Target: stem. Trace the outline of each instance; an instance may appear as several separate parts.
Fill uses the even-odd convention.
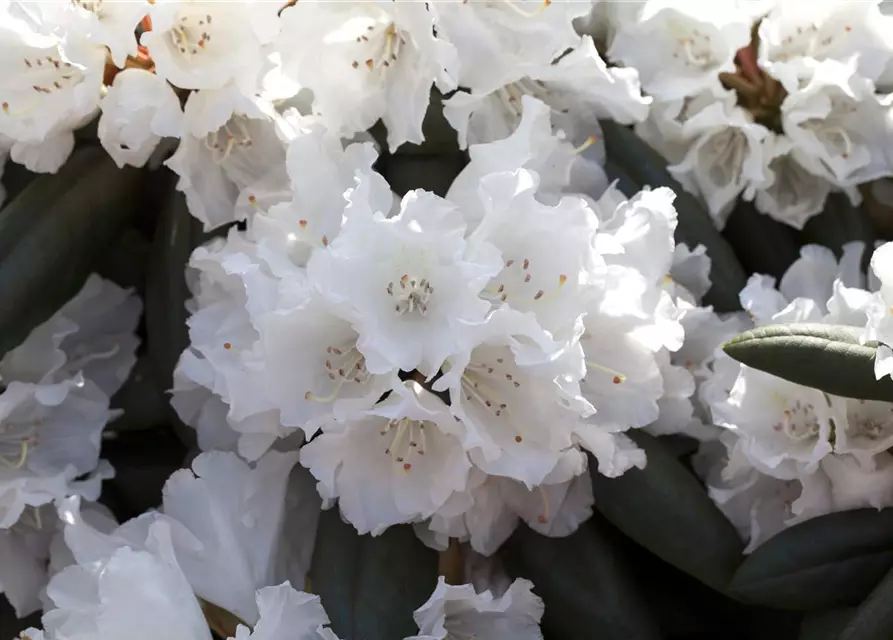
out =
[[[438,571],[439,575],[443,576],[448,584],[455,585],[464,584],[463,555],[462,549],[457,539],[451,537],[448,547],[439,554],[438,567]]]

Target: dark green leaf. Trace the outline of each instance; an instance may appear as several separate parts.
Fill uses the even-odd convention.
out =
[[[353,526],[342,521],[337,507],[321,513],[310,573],[310,589],[320,596],[330,618],[333,631],[343,640],[393,640],[417,634],[418,628],[413,619],[413,612],[429,598],[437,584],[437,554],[423,545],[416,537],[410,525],[393,526],[380,536],[359,536]]]
[[[151,251],[146,289],[146,325],[148,352],[157,388],[165,392],[172,388],[174,369],[182,352],[189,344],[187,323],[188,315],[185,304],[190,295],[185,272],[190,255],[201,239],[201,223],[189,214],[183,193],[171,190],[168,201],[159,215],[156,232]],[[195,443],[195,432],[181,424],[173,409],[167,408],[168,419],[188,447]]]
[[[644,470],[632,469],[614,480],[599,474],[594,460],[591,469],[596,508],[624,533],[659,557],[717,590],[724,590],[741,561],[742,544],[733,526],[715,506],[698,480],[656,439],[644,433],[633,430],[629,434],[647,454],[647,464]]]
[[[781,532],[756,549],[741,565],[731,583],[730,594],[744,602],[794,610],[813,610],[859,604],[893,565],[893,510],[876,511],[867,509],[830,514],[806,521]]]
[[[848,623],[836,640],[890,640],[893,636],[893,569],[880,582],[853,615],[848,618]]]
[[[604,532],[605,524],[596,516],[567,538],[547,538],[521,525],[503,547],[506,567],[511,576],[527,578],[533,582],[535,591],[544,601],[546,607],[541,627],[546,637],[555,639],[589,637],[605,640],[660,640],[661,636],[645,599],[639,594],[619,550]]]
[[[142,172],[132,168],[118,169],[102,148],[86,148],[75,152],[57,174],[39,176],[0,212],[0,354],[21,343],[33,327],[48,319],[58,308],[77,293],[91,271],[95,269],[97,259],[120,235],[138,209]]]
[[[740,200],[727,221],[722,234],[732,247],[745,270],[750,273],[767,274],[779,279],[794,261],[799,258],[800,247],[796,231],[792,228],[756,210],[753,203]]]
[[[623,183],[655,188],[662,186],[670,187],[676,194],[675,206],[678,212],[678,224],[676,232],[676,241],[694,249],[698,244],[704,245],[712,262],[711,277],[712,285],[704,300],[705,304],[713,305],[716,311],[732,311],[740,309],[738,294],[746,283],[746,275],[732,248],[717,230],[711,218],[700,202],[685,190],[666,170],[666,161],[630,129],[611,121],[601,121],[608,159],[630,179]]]
[[[851,205],[848,198],[843,193],[834,193],[829,196],[822,213],[810,219],[801,232],[801,240],[805,243],[821,244],[830,248],[840,257],[843,245],[849,242],[858,241],[865,243],[866,247],[863,266],[867,268],[876,236],[873,223],[867,213],[861,209]]]
[[[429,104],[423,121],[422,128],[424,142],[420,145],[405,143],[395,150],[394,154],[407,155],[439,155],[460,153],[456,131],[445,118],[443,112],[443,103],[444,97],[437,88],[432,87]],[[387,145],[386,137],[388,133],[382,123],[380,135],[375,137],[384,149]]]
[[[874,373],[875,347],[870,344],[859,344],[860,329],[852,327],[816,324],[791,324],[760,327],[740,334],[724,345],[725,352],[742,363],[790,381],[837,395],[855,398],[888,401],[893,400],[893,381],[888,377],[876,381]]]
[[[147,355],[139,358],[126,382],[113,397],[111,403],[112,408],[123,410],[124,414],[109,424],[109,429],[113,431],[135,430],[166,426],[169,416],[168,398],[157,385],[157,378]]]
[[[839,633],[855,613],[855,608],[849,607],[839,608],[810,612],[805,615],[801,624],[797,640],[836,640]]]
[[[443,197],[457,176],[469,161],[464,153],[457,152],[452,154],[436,155],[404,155],[400,154],[388,156],[384,168],[384,175],[393,190],[401,197],[410,190],[417,189],[425,189]]]

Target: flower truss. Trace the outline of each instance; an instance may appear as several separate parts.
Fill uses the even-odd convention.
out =
[[[637,132],[669,160],[672,172],[687,189],[702,196],[719,227],[723,226],[739,195],[754,201],[759,210],[796,229],[822,210],[830,190],[843,190],[855,201],[860,198],[856,186],[893,173],[893,158],[890,153],[893,133],[893,17],[881,13],[879,1],[851,2],[844,0],[775,0],[753,3],[724,0],[708,4],[646,0],[614,11],[608,27],[608,59],[638,70],[644,91],[654,99],[650,116]]]
[[[893,409],[888,403],[839,397],[792,383],[738,363],[716,352],[699,390],[698,398],[719,430],[703,443],[697,464],[712,498],[748,541],[748,553],[785,527],[822,514],[866,507],[893,507],[893,458],[888,450],[893,442]],[[777,284],[771,276],[753,275],[739,297],[755,326],[803,322],[851,326],[860,329],[879,313],[881,293],[870,293],[868,278],[859,268],[864,248],[860,242],[847,244],[839,261],[828,248],[808,244]],[[886,256],[881,248],[875,253],[872,263],[879,276]],[[729,336],[721,336],[715,346]]]
[[[134,332],[143,305],[130,292],[95,275],[90,277],[80,292],[47,321],[33,330],[23,343],[0,358],[0,484],[4,498],[0,514],[0,555],[3,559],[0,588],[21,617],[41,608],[40,594],[47,581],[47,557],[62,526],[51,503],[76,494],[91,502],[99,497],[101,481],[114,475],[111,465],[100,458],[100,439],[105,425],[120,414],[109,407],[110,398],[124,382],[136,360],[135,353],[138,342]],[[109,517],[103,506],[86,503],[84,517],[99,522]]]
[[[591,171],[597,175],[581,184],[601,184],[600,173],[568,141],[554,135],[548,106],[527,96],[518,130],[506,139],[470,147],[471,161],[444,198],[418,189],[397,200],[372,166],[377,156],[371,143],[343,143],[312,116],[288,118],[295,134],[285,154],[289,181],[273,204],[259,195],[245,231],[235,230],[195,251],[190,264],[197,274],[190,324],[191,343],[175,373],[174,403],[184,420],[196,427],[202,449],[230,449],[253,461],[272,447],[300,450],[301,463],[312,472],[324,501],[337,501],[342,514],[362,533],[378,534],[394,524],[413,523],[425,542],[441,549],[451,537],[466,540],[479,552],[491,554],[522,519],[547,534],[567,535],[592,513],[585,449],[593,453],[601,472],[612,477],[644,462],[644,454],[621,432],[657,421],[671,351],[681,347],[683,334],[676,306],[665,286],[674,259],[672,191],[644,191],[628,201],[612,190],[598,199],[569,193],[572,173]]]

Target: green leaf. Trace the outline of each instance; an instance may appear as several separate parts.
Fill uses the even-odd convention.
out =
[[[35,326],[45,321],[62,305],[77,293],[103,253],[119,236],[136,214],[141,196],[142,172],[132,168],[118,169],[102,148],[86,148],[75,152],[57,174],[38,176],[0,212],[0,354],[21,343]]]
[[[726,353],[744,364],[787,380],[839,396],[870,400],[893,401],[893,381],[888,376],[878,381],[874,374],[875,348],[873,344],[859,345],[860,329],[854,327],[805,323],[759,327],[732,338],[723,348]]]
[[[850,616],[848,623],[836,640],[890,640],[893,636],[893,570],[891,570],[874,589],[854,614]]]
[[[186,267],[193,249],[200,243],[202,236],[202,224],[189,214],[184,195],[171,187],[168,199],[158,218],[157,226],[149,260],[149,268],[146,287],[146,325],[148,353],[157,388],[166,391],[172,388],[174,369],[182,352],[189,344],[187,321],[188,315],[185,304],[191,294],[186,282]],[[195,444],[195,432],[182,424],[173,409],[168,407],[167,416],[180,438],[189,446]]]
[[[645,599],[639,594],[619,550],[605,532],[605,525],[597,516],[583,524],[577,532],[565,538],[550,538],[539,534],[522,524],[502,547],[506,568],[511,576],[526,578],[533,582],[535,592],[544,599],[545,607],[542,628],[546,638],[581,638],[581,631],[585,629],[585,636],[607,640],[660,640],[661,636]]]
[[[745,270],[749,273],[767,274],[780,279],[793,262],[799,258],[800,248],[798,236],[794,229],[758,211],[752,203],[740,200],[729,217],[722,233],[732,247]]]
[[[647,464],[644,470],[632,469],[617,478],[608,478],[598,473],[595,460],[590,466],[596,508],[629,537],[659,557],[717,590],[724,590],[741,561],[743,546],[734,527],[711,501],[701,483],[656,439],[633,429],[629,434],[647,454]]]
[[[393,640],[414,635],[419,631],[413,619],[413,612],[429,598],[437,584],[437,554],[419,541],[409,525],[392,526],[379,536],[358,535],[353,526],[343,521],[337,508],[321,512],[309,578],[311,591],[319,595],[330,618],[333,631],[343,640]]]
[[[676,194],[674,205],[678,212],[678,224],[676,232],[676,241],[693,248],[700,244],[704,245],[712,262],[710,277],[712,285],[704,300],[705,304],[713,305],[717,312],[740,310],[738,295],[746,283],[746,275],[732,248],[715,227],[710,216],[699,201],[692,195],[685,191],[666,169],[667,164],[660,154],[643,141],[630,129],[611,121],[601,121],[607,156],[630,181],[640,187],[649,186],[653,188],[664,186],[671,188]]]
[[[823,212],[809,220],[801,232],[801,240],[805,243],[821,244],[830,248],[840,257],[843,245],[850,242],[857,241],[865,243],[866,249],[863,259],[863,268],[867,268],[876,237],[873,222],[865,211],[851,205],[847,196],[841,193],[834,193],[829,195]]]
[[[839,608],[809,612],[803,618],[797,640],[837,640],[839,634],[853,616],[856,610],[852,607]]]
[[[139,358],[126,382],[111,399],[112,409],[121,409],[125,413],[109,424],[108,430],[115,431],[135,430],[166,426],[169,419],[168,399],[157,385],[157,380],[147,354]]]
[[[784,530],[761,545],[743,562],[733,578],[729,591],[733,597],[748,603],[794,610],[814,610],[859,604],[893,565],[893,510],[878,511],[865,509],[835,513],[812,519]]]

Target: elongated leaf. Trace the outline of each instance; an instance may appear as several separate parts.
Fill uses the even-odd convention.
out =
[[[854,614],[849,618],[849,622],[836,640],[890,640],[893,636],[893,570],[891,570],[875,588]]]
[[[874,373],[875,348],[872,344],[859,345],[860,328],[817,324],[791,324],[760,327],[740,334],[724,345],[725,352],[742,363],[793,382],[845,397],[887,401],[893,400],[893,380],[886,378],[876,381]]]
[[[604,523],[596,516],[567,538],[547,538],[521,525],[503,547],[506,567],[512,578],[522,577],[533,581],[535,592],[543,598],[546,607],[541,627],[546,637],[555,639],[589,637],[605,640],[659,640],[661,636],[644,598],[640,595],[618,550],[604,532]]]
[[[118,169],[102,148],[86,148],[75,153],[58,174],[37,177],[0,212],[0,354],[19,344],[36,325],[46,320],[63,304],[77,293],[103,252],[120,234],[135,214],[139,203],[142,174],[134,168]]]
[[[856,609],[851,607],[844,607],[807,613],[803,618],[797,640],[837,640],[838,635],[855,613]]]
[[[722,234],[732,247],[745,270],[750,273],[768,274],[779,280],[792,263],[799,258],[800,245],[796,230],[757,211],[753,203],[742,200],[738,202],[727,222]]]
[[[172,388],[174,369],[182,352],[189,344],[187,323],[188,315],[185,304],[190,295],[186,280],[186,269],[190,255],[201,239],[201,223],[189,214],[183,194],[174,190],[171,183],[168,201],[159,216],[149,262],[150,267],[146,287],[146,327],[149,358],[157,388],[164,392]],[[191,447],[195,442],[195,432],[182,424],[172,408],[167,407],[167,418],[186,445]]]
[[[863,267],[867,268],[876,235],[872,220],[863,209],[851,206],[848,198],[842,192],[829,195],[823,212],[809,220],[800,234],[802,242],[820,244],[831,248],[838,256],[842,256],[842,246],[848,242],[859,241],[865,243],[867,249],[863,258]]]
[[[630,435],[646,452],[647,464],[644,470],[632,469],[614,480],[599,474],[594,460],[591,469],[596,508],[630,538],[671,564],[717,590],[724,590],[741,561],[742,544],[733,526],[715,506],[698,480],[656,439],[644,433],[633,430]]]
[[[794,526],[781,532],[756,549],[741,565],[730,584],[730,594],[744,602],[794,610],[814,610],[859,604],[893,565],[893,510],[856,510],[825,515]]]
[[[705,298],[703,303],[713,305],[716,311],[732,311],[741,309],[738,294],[746,283],[746,275],[732,248],[715,227],[711,218],[700,202],[692,195],[685,191],[666,169],[667,163],[661,156],[630,129],[611,121],[601,121],[608,159],[635,184],[641,187],[649,186],[653,188],[664,186],[671,188],[676,194],[675,206],[678,212],[678,223],[675,240],[693,248],[700,244],[704,245],[712,262],[711,277],[712,285]]]
[[[332,628],[341,640],[395,640],[416,634],[418,629],[413,619],[413,612],[429,598],[437,583],[437,554],[423,545],[416,537],[411,526],[393,526],[380,536],[359,536],[353,526],[343,522],[338,509],[334,508],[321,513],[310,573],[311,590],[320,596],[330,618]]]

